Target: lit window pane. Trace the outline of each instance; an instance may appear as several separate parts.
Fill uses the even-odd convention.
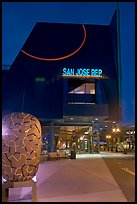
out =
[[[93,83],[86,83],[86,94],[95,94],[95,84]]]
[[[82,85],[69,92],[69,93],[76,94],[95,94],[95,84],[93,83],[86,83]]]

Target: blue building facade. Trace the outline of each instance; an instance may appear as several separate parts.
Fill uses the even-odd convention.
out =
[[[119,58],[118,29],[117,12],[116,10],[109,25],[70,24],[62,23],[36,23],[32,31],[10,68],[3,82],[2,107],[3,115],[4,115],[10,112],[26,112],[34,115],[40,120],[42,124],[52,123],[51,127],[55,124],[66,125],[81,125],[88,124],[96,118],[101,118],[101,120],[112,121],[121,121],[121,74]]]

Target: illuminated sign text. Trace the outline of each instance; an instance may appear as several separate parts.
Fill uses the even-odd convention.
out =
[[[70,68],[63,68],[63,76],[74,76],[79,77],[77,76],[90,77],[103,77],[101,76],[102,74],[102,69],[97,69],[83,68],[76,68],[78,69]]]

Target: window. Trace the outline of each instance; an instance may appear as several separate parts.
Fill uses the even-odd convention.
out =
[[[86,83],[82,85],[69,92],[69,94],[95,94],[95,84],[93,83]]]

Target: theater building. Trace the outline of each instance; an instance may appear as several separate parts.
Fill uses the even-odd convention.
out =
[[[65,150],[70,150],[74,147],[78,153],[94,152],[96,144],[99,144],[99,131],[98,127],[104,122],[121,121],[121,74],[119,37],[118,10],[116,10],[111,20],[109,25],[74,24],[64,23],[50,23],[40,22],[36,23],[33,29],[10,68],[3,81],[2,104],[2,110],[4,115],[10,112],[24,112],[29,113],[37,117],[41,122],[43,130],[43,143],[46,143],[48,151]]]

